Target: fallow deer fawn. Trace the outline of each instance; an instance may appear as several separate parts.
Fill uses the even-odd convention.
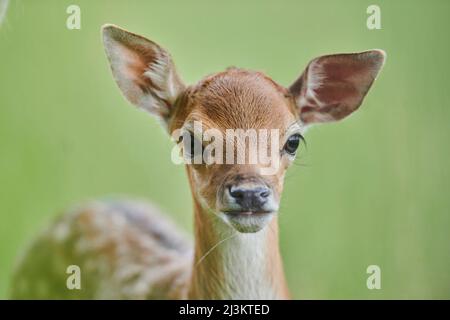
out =
[[[61,217],[34,242],[20,261],[13,280],[12,298],[115,298],[119,299],[142,298],[171,299],[286,299],[290,297],[286,283],[279,249],[277,216],[285,172],[294,159],[298,145],[307,127],[312,124],[342,120],[358,108],[384,63],[385,55],[381,50],[323,56],[312,60],[298,79],[288,88],[279,85],[263,73],[234,68],[208,76],[195,85],[187,86],[183,83],[168,52],[152,41],[112,25],[105,25],[103,29],[103,41],[115,80],[128,101],[159,118],[169,133],[182,130],[192,142],[197,139],[191,125],[197,121],[206,129],[213,128],[223,133],[228,129],[277,129],[279,147],[274,154],[279,164],[273,174],[263,175],[261,163],[228,164],[185,164],[194,202],[194,242],[193,246],[151,205],[133,201],[108,200],[96,201],[80,207]],[[79,265],[83,282],[81,290],[68,290],[65,285],[67,265]],[[236,154],[243,145],[238,144],[231,152]],[[208,145],[202,141],[201,150]]]

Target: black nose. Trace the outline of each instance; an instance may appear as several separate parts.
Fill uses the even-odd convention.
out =
[[[269,188],[265,186],[261,186],[252,188],[247,188],[240,186],[230,186],[229,191],[230,195],[235,201],[243,210],[254,211],[261,211],[263,207],[267,202],[269,196],[270,196],[271,192]]]

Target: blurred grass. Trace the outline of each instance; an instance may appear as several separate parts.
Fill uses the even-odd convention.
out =
[[[366,27],[366,9],[373,1],[173,1],[46,1],[13,0],[0,32],[0,297],[5,298],[14,259],[30,238],[53,216],[76,202],[110,194],[124,194],[151,199],[172,214],[183,227],[191,229],[190,196],[183,168],[170,163],[171,144],[155,120],[125,103],[111,77],[100,40],[100,26],[104,23],[114,23],[159,42],[171,52],[186,82],[193,83],[205,75],[232,65],[265,71],[282,85],[289,85],[300,73],[310,59],[322,54],[381,48],[388,52],[387,63],[360,111],[345,122],[314,128],[307,135],[308,147],[299,161],[306,166],[294,166],[288,174],[280,218],[281,243],[289,285],[295,298],[450,298],[450,151],[448,144],[450,136],[449,44],[448,40],[450,1],[375,1],[382,9],[382,30],[369,31]],[[70,31],[65,28],[67,6],[76,2],[81,7],[82,29]],[[380,265],[382,272],[382,290],[366,289],[366,267],[371,264]]]

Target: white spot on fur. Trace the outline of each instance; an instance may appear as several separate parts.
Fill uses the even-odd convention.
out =
[[[53,236],[55,240],[59,242],[63,242],[66,241],[70,233],[70,229],[68,225],[66,223],[62,222],[59,222],[55,227],[53,231]]]

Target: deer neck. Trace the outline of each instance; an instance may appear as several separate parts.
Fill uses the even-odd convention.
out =
[[[286,285],[278,243],[278,230],[277,217],[264,229],[256,233],[239,233],[224,223],[215,213],[204,210],[198,202],[194,200],[194,215],[195,249],[193,269],[188,296],[191,299],[285,299],[289,297]]]

